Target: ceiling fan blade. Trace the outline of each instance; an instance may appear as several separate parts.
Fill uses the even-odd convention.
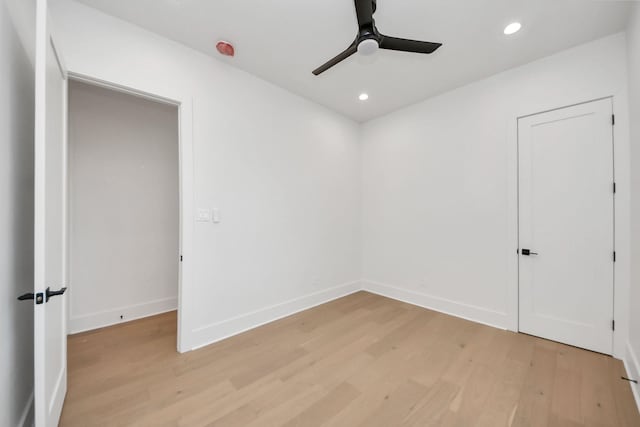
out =
[[[371,26],[373,22],[373,0],[354,0],[358,24],[360,28]]]
[[[440,47],[443,43],[438,43],[419,41],[400,38],[386,36],[382,36],[382,39],[380,43],[380,48],[390,50],[420,53],[428,54],[432,53]]]
[[[326,71],[352,55],[357,52],[357,45],[355,42],[346,49],[346,50],[313,71],[313,74],[317,76],[318,75]]]

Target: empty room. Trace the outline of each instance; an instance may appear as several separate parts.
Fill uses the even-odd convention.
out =
[[[0,0],[0,198],[0,283],[5,296],[0,311],[1,338],[0,427],[191,426],[461,426],[640,426],[640,93],[640,2],[631,0],[330,0],[311,2],[287,0]]]

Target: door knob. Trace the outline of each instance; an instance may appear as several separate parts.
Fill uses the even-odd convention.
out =
[[[521,251],[522,255],[527,256],[535,256],[539,254],[535,252],[533,252],[529,249],[521,249]]]

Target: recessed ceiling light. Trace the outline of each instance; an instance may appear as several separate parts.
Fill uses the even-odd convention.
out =
[[[367,93],[363,93],[359,95],[359,100],[361,101],[365,101],[369,99],[369,95]]]
[[[504,32],[505,35],[509,35],[513,34],[517,32],[521,29],[522,25],[518,22],[513,22],[505,27]]]

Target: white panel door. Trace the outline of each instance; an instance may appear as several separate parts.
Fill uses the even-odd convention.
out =
[[[36,427],[52,427],[58,425],[67,387],[66,362],[66,296],[63,292],[65,249],[66,148],[64,133],[65,103],[65,73],[54,46],[47,20],[47,0],[37,0],[36,41],[35,157],[34,268],[34,292],[35,298],[34,321],[34,371],[35,421]]]
[[[607,354],[612,354],[612,338],[614,275],[614,223],[612,99],[605,99],[522,118],[518,120],[519,172],[519,328],[522,332]]]

